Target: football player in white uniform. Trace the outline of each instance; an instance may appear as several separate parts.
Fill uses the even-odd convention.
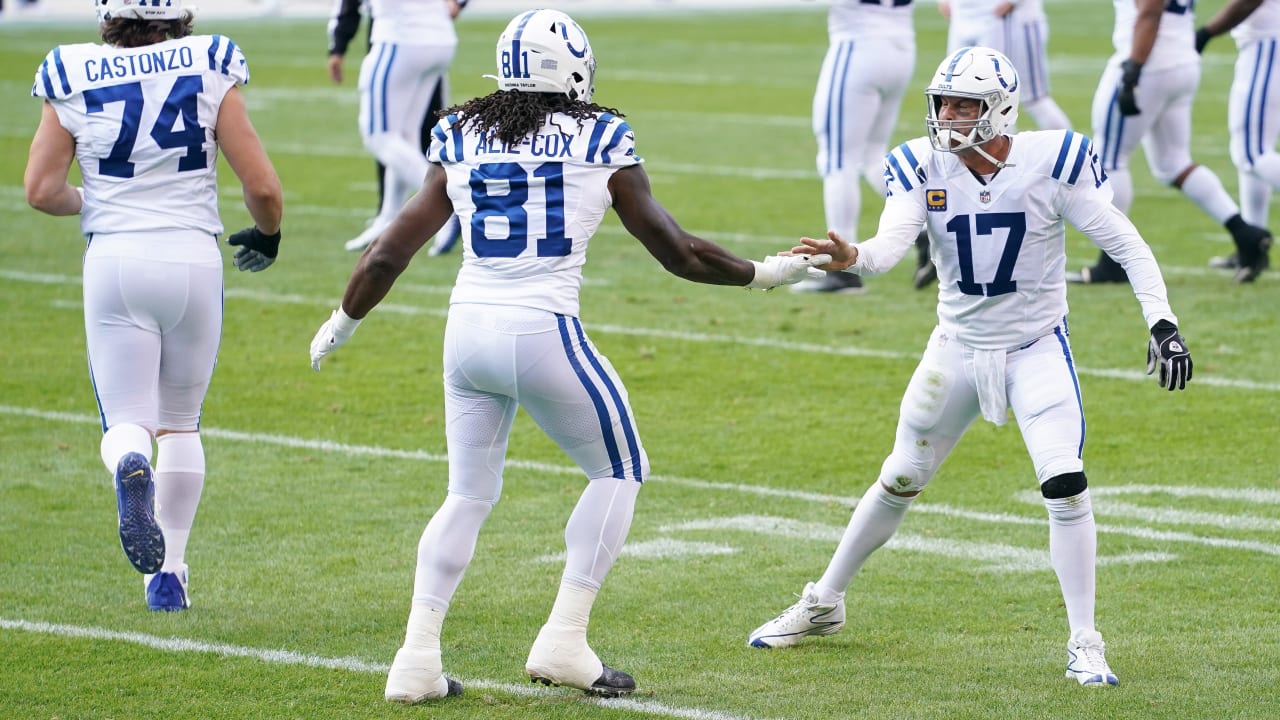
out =
[[[370,34],[371,46],[361,65],[359,79],[360,105],[358,122],[364,146],[385,168],[382,209],[367,229],[344,245],[347,250],[363,250],[386,228],[406,201],[420,187],[429,165],[420,148],[420,132],[431,99],[439,86],[443,97],[447,97],[447,73],[456,49],[457,38],[452,19],[460,6],[452,0],[368,0],[372,19]]]
[[[1241,263],[1234,276],[1236,282],[1252,282],[1269,265],[1268,250],[1273,240],[1270,232],[1243,219],[1240,209],[1211,169],[1195,163],[1190,156],[1192,107],[1201,72],[1200,55],[1195,51],[1194,0],[1114,0],[1116,22],[1112,38],[1116,52],[1108,61],[1093,100],[1092,118],[1105,172],[1111,177],[1117,207],[1127,214],[1134,198],[1128,160],[1140,141],[1152,174],[1157,180],[1172,185],[1230,232]],[[1068,276],[1069,281],[1086,283],[1125,282],[1125,269],[1104,251],[1093,266]]]
[[[856,237],[861,207],[860,183],[865,180],[878,196],[883,197],[884,185],[881,164],[898,117],[902,99],[914,71],[916,49],[912,0],[833,0],[828,12],[829,43],[813,100],[813,128],[817,141],[817,169],[822,178],[826,226],[848,237]],[[795,292],[857,293],[863,291],[860,277],[845,273],[828,273],[824,277],[790,286]]]
[[[1276,62],[1276,51],[1280,41],[1280,0],[1230,0],[1218,13],[1196,32],[1196,50],[1200,53],[1211,38],[1230,31],[1238,50],[1228,107],[1228,120],[1231,158],[1237,169],[1241,215],[1246,222],[1263,227],[1267,226],[1269,206],[1273,190],[1280,187],[1280,155],[1276,151],[1276,142],[1280,132],[1280,93],[1271,92],[1271,87],[1280,87],[1280,67]],[[1211,258],[1210,266],[1239,269],[1239,254]]]
[[[413,703],[459,693],[460,685],[442,673],[440,631],[449,603],[474,552],[480,528],[501,495],[505,446],[519,406],[584,470],[588,483],[565,527],[567,558],[557,598],[529,653],[525,670],[533,680],[611,697],[635,690],[633,677],[601,663],[587,642],[587,624],[596,595],[626,540],[638,491],[650,470],[625,387],[609,362],[593,345],[579,320],[579,292],[588,243],[611,205],[625,226],[670,273],[699,283],[768,288],[822,274],[811,266],[831,258],[772,257],[760,263],[739,258],[718,245],[686,233],[652,195],[631,128],[616,111],[591,102],[596,62],[585,33],[568,15],[549,9],[518,14],[500,35],[496,50],[498,91],[452,108],[436,127],[425,185],[358,261],[338,310],[322,325],[311,344],[312,367],[348,339],[427,240],[455,210],[463,225],[463,262],[453,290],[443,344],[446,428],[449,463],[448,494],[421,536],[407,636],[392,665],[384,694],[389,701]]]
[[[1009,60],[994,50],[980,47],[959,49],[940,64],[928,88],[928,135],[897,146],[885,159],[889,193],[876,237],[851,245],[834,232],[821,240],[804,238],[794,252],[829,254],[835,261],[825,268],[872,274],[888,271],[908,252],[920,227],[928,225],[939,278],[938,323],[903,396],[893,451],[860,501],[823,576],[806,586],[799,602],[748,635],[750,645],[763,648],[791,647],[806,636],[834,634],[845,623],[845,591],[864,561],[894,534],[915,497],[923,490],[971,424],[980,417],[1001,426],[1011,409],[1030,455],[1050,521],[1050,557],[1062,590],[1069,628],[1067,676],[1084,685],[1117,685],[1105,658],[1102,637],[1094,627],[1096,531],[1082,459],[1085,427],[1080,388],[1068,339],[1064,220],[1119,259],[1128,272],[1148,327],[1148,373],[1158,368],[1160,386],[1180,390],[1191,377],[1192,362],[1169,305],[1159,266],[1133,224],[1111,202],[1111,187],[1087,136],[1064,130],[1007,133],[1016,120],[1020,80]]]
[[[192,15],[181,0],[95,0],[103,44],[63,45],[52,49],[36,73],[32,94],[45,100],[23,180],[28,201],[36,209],[55,215],[81,215],[81,228],[88,240],[83,272],[84,310],[90,373],[102,420],[101,458],[115,475],[121,541],[128,560],[145,575],[146,599],[151,610],[177,611],[189,607],[185,551],[204,484],[205,458],[199,432],[201,408],[214,368],[223,322],[222,260],[216,237],[224,231],[217,210],[216,157],[221,149],[241,183],[254,226],[231,235],[228,243],[238,246],[233,262],[240,270],[261,271],[273,263],[278,250],[282,212],[281,184],[248,116],[239,86],[249,82],[249,71],[239,47],[226,36],[192,35]],[[71,187],[67,181],[72,161],[79,164],[84,188]],[[156,463],[151,466],[153,435]]]
[[[940,0],[938,6],[941,13],[949,19],[948,34],[948,51],[953,52],[964,46],[989,47],[1005,54],[1019,71],[1022,83],[1021,109],[1032,116],[1039,129],[1069,129],[1072,123],[1050,94],[1047,47],[1049,35],[1048,22],[1041,0]]]

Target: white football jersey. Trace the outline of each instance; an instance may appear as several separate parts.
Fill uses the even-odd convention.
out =
[[[833,0],[828,15],[828,27],[829,37],[832,42],[870,38],[883,39],[902,39],[914,41],[913,8],[911,0]]]
[[[855,271],[868,273],[885,272],[911,248],[922,224],[927,226],[939,279],[939,324],[946,333],[972,348],[993,349],[1017,348],[1051,332],[1067,316],[1065,219],[1126,266],[1149,325],[1162,318],[1173,320],[1156,260],[1130,221],[1111,204],[1112,191],[1088,137],[1068,130],[1023,131],[1014,136],[1006,167],[984,184],[952,153],[934,151],[928,138],[916,138],[893,149],[886,158],[887,201],[877,236],[860,245]]]
[[[457,40],[454,25],[444,0],[368,0],[373,21],[370,42],[375,43],[456,46]]]
[[[221,102],[230,88],[250,81],[246,59],[233,41],[221,35],[196,35],[137,48],[120,48],[99,44],[62,45],[51,51],[37,71],[32,94],[50,101],[63,127],[75,137],[77,162],[82,170],[84,198],[80,224],[84,233],[112,233],[166,229],[192,229],[215,235],[223,231],[217,208],[215,127]]]
[[[1200,58],[1194,47],[1195,25],[1193,9],[1196,0],[1167,0],[1160,20],[1155,42],[1144,68],[1148,70],[1158,70],[1189,64],[1199,64]],[[1137,15],[1136,0],[1113,0],[1115,11],[1115,25],[1113,33],[1113,44],[1117,54],[1128,59],[1132,47],[1134,26]]]
[[[604,112],[599,117],[583,121],[561,114],[553,115],[544,126],[515,146],[508,146],[469,127],[464,131],[457,115],[446,116],[435,126],[428,159],[444,166],[448,177],[448,192],[461,224],[464,254],[450,302],[524,306],[577,317],[581,276],[588,243],[613,201],[606,185],[614,171],[643,162],[636,154],[634,134],[626,121]]]
[[[1280,0],[1262,0],[1262,4],[1255,9],[1239,24],[1231,31],[1231,35],[1240,48],[1255,41],[1280,37]]]

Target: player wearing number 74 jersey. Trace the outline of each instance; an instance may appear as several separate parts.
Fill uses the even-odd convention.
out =
[[[317,332],[310,348],[313,367],[351,336],[358,322],[384,297],[417,250],[456,212],[462,226],[463,262],[453,290],[443,343],[445,430],[449,459],[448,493],[421,536],[407,633],[390,669],[384,697],[393,702],[416,703],[458,694],[462,687],[443,673],[440,633],[449,604],[475,551],[481,526],[501,495],[506,441],[519,406],[581,467],[587,483],[565,527],[566,561],[555,603],[531,647],[524,669],[532,680],[612,697],[635,690],[632,676],[603,664],[587,643],[587,625],[598,591],[625,543],[640,486],[650,471],[626,391],[617,373],[590,340],[579,318],[579,291],[588,243],[611,206],[624,225],[671,274],[700,283],[767,288],[804,280],[825,257],[773,256],[762,262],[748,261],[683,230],[651,193],[630,126],[616,113],[592,102],[596,61],[584,31],[568,16],[555,10],[531,10],[515,17],[500,36],[496,51],[499,91],[450,109],[435,129],[425,184],[360,258],[339,307]]]
[[[213,373],[223,322],[222,258],[216,237],[223,232],[217,205],[216,160],[220,149],[244,187],[244,200],[255,226],[230,235],[238,269],[259,272],[277,257],[282,211],[281,183],[251,123],[238,86],[248,82],[248,69],[237,45],[224,36],[192,35],[193,15],[180,0],[95,0],[103,44],[62,45],[51,51],[37,71],[32,94],[44,100],[41,119],[32,142],[23,184],[30,205],[52,215],[78,215],[88,243],[83,262],[84,313],[90,373],[102,420],[101,458],[115,476],[120,540],[130,562],[145,575],[146,600],[151,610],[180,611],[190,606],[185,550],[204,485],[205,459],[199,431],[202,403]],[[84,189],[67,184],[71,163],[79,164]],[[154,481],[151,467],[153,437],[155,444]]]
[[[1064,220],[1080,230],[1126,267],[1149,329],[1148,372],[1159,368],[1161,387],[1182,388],[1191,376],[1191,358],[1179,334],[1156,260],[1131,222],[1111,204],[1111,191],[1088,138],[1067,130],[1006,133],[1017,117],[1020,78],[1005,56],[985,47],[959,48],[940,64],[927,90],[929,135],[900,145],[886,156],[887,198],[876,237],[855,245],[832,233],[823,240],[804,238],[794,252],[830,254],[834,261],[823,268],[873,274],[888,270],[912,248],[917,232],[927,224],[939,280],[938,323],[902,399],[894,449],[860,502],[823,576],[805,588],[800,601],[749,635],[751,646],[769,648],[792,646],[805,636],[830,634],[844,626],[844,592],[868,556],[892,537],[908,508],[978,416],[1002,426],[1011,408],[1030,455],[1050,521],[1050,557],[1061,586],[1069,628],[1067,676],[1084,685],[1108,686],[1119,683],[1105,660],[1102,638],[1094,626],[1096,532],[1083,465],[1084,423],[1081,394],[1068,341]]]

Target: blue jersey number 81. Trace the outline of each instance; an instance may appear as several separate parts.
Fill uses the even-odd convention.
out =
[[[475,211],[471,219],[471,247],[478,257],[514,258],[520,255],[529,246],[527,204],[531,184],[542,184],[545,198],[545,237],[536,239],[536,256],[541,257],[561,257],[570,255],[572,242],[565,234],[563,167],[561,163],[543,163],[529,172],[518,163],[484,163],[470,171],[470,184]],[[485,234],[485,220],[494,217],[504,217],[507,221],[508,232],[506,238],[491,238]],[[490,193],[502,185],[505,180],[506,193]]]

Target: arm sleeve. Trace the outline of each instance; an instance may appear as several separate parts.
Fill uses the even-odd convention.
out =
[[[894,195],[889,197],[881,214],[876,235],[867,241],[856,244],[859,258],[848,270],[860,275],[876,275],[886,272],[896,265],[914,246],[915,240],[925,223],[924,208],[918,197],[920,190],[911,193]]]
[[[350,42],[358,30],[361,20],[361,0],[334,0],[335,4],[333,11],[328,23],[328,54],[345,55]]]
[[[1128,217],[1110,202],[1110,186],[1104,180],[1099,186],[1092,181],[1062,186],[1063,206],[1062,213],[1064,218],[1122,266],[1126,272],[1135,295],[1140,303],[1148,329],[1163,318],[1177,325],[1178,321],[1169,304],[1166,287],[1158,264],[1150,248]]]

